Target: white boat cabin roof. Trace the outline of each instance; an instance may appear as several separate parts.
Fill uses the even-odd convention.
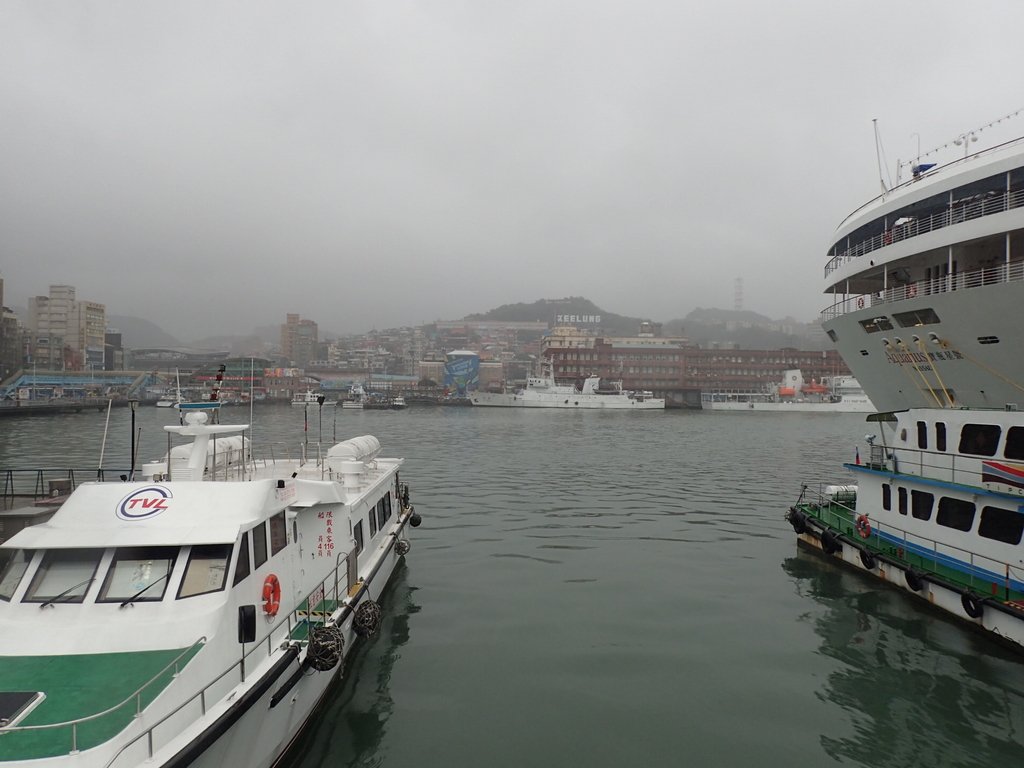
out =
[[[277,499],[273,480],[221,483],[176,481],[172,484],[152,483],[89,483],[81,485],[48,522],[24,529],[3,544],[3,548],[41,549],[234,543],[241,532],[285,505]]]

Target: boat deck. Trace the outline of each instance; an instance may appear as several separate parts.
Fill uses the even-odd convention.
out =
[[[201,648],[198,644],[190,648],[140,652],[21,657],[0,657],[0,692],[42,692],[46,697],[8,732],[0,728],[0,750],[6,760],[36,759],[67,754],[75,750],[85,750],[103,743],[125,728],[133,720],[138,708],[145,708],[174,680],[176,658],[181,657],[176,666],[181,669]],[[19,730],[30,726],[51,726],[47,728]],[[82,720],[105,712],[94,719]]]

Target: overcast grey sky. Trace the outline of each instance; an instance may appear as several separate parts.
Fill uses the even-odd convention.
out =
[[[142,315],[183,337],[249,330],[295,311],[341,333],[454,318],[510,302],[584,294],[609,311],[668,320],[699,306],[732,307],[735,277],[744,278],[746,309],[811,321],[826,302],[821,293],[823,254],[840,219],[880,190],[871,118],[878,118],[889,168],[923,151],[1024,105],[1023,3],[784,0],[716,3],[675,0],[448,0],[286,3],[249,2],[53,2],[0,0],[0,267],[10,304],[59,282],[76,285],[79,297],[107,303],[109,313]],[[983,142],[1024,134],[1024,115],[982,134]]]

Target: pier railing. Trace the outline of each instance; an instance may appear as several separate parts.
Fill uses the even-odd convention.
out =
[[[118,469],[114,468],[65,468],[16,468],[0,469],[0,509],[10,509],[18,499],[37,500],[53,497],[63,497],[70,493],[82,482],[95,481],[106,482],[119,480],[128,476],[129,472],[127,468]]]

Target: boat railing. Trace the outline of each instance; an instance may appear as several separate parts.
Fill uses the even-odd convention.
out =
[[[220,695],[226,695],[229,689],[247,680],[247,669],[270,657],[275,649],[293,643],[304,643],[304,639],[294,639],[295,629],[304,622],[309,624],[317,606],[322,602],[333,606],[332,613],[342,606],[342,594],[347,598],[350,587],[348,566],[350,554],[346,553],[338,556],[332,571],[307,594],[294,608],[269,629],[265,637],[254,642],[240,657],[199,691],[191,696],[121,747],[115,755],[107,762],[105,768],[112,768],[124,756],[133,767],[143,760],[151,760],[158,748],[155,737],[157,730],[184,713],[187,707],[196,708],[195,717],[206,716],[211,693],[220,685],[226,688]],[[145,748],[142,756],[129,751],[145,739]],[[314,597],[318,598],[317,604],[310,604]]]
[[[852,537],[879,551],[898,545],[898,557],[909,565],[913,563],[930,572],[958,582],[970,589],[985,594],[993,592],[992,574],[999,574],[1007,600],[1013,583],[1024,580],[1024,567],[978,553],[969,549],[945,542],[869,517],[868,535],[851,534]],[[852,528],[853,522],[857,517],[856,503],[852,506],[826,492],[826,485],[822,482],[814,492],[806,484],[804,500],[815,506],[815,513],[826,525],[835,530],[845,531]],[[963,567],[952,574],[948,565],[951,558]],[[814,493],[818,499],[807,499],[806,492]],[[907,554],[914,554],[913,560]]]
[[[982,476],[982,461],[997,460],[997,456],[967,455],[961,453],[920,448],[871,445],[869,452],[870,457],[869,468],[887,472],[891,472],[895,475],[904,474],[926,479],[959,484],[977,488],[984,488]]]
[[[922,296],[942,294],[954,291],[971,289],[1005,283],[1024,281],[1024,261],[1015,261],[990,267],[899,285],[874,293],[847,296],[821,311],[820,317],[822,322],[868,307],[881,306]]]
[[[75,753],[79,750],[78,737],[78,729],[82,724],[98,720],[119,711],[127,705],[134,703],[136,717],[141,714],[143,707],[143,694],[153,685],[173,669],[173,678],[180,674],[179,663],[187,656],[196,651],[198,647],[208,641],[204,635],[179,654],[139,688],[120,702],[100,712],[72,720],[55,723],[49,723],[34,725],[0,726],[0,734],[19,732],[42,731],[70,728],[70,753]]]
[[[825,267],[825,277],[846,264],[864,255],[896,243],[954,225],[986,216],[1004,212],[1024,205],[1024,190],[1012,190],[963,201],[958,201],[948,208],[926,217],[916,218],[907,217],[907,221],[901,224],[892,226],[882,232],[849,247],[829,260]]]

